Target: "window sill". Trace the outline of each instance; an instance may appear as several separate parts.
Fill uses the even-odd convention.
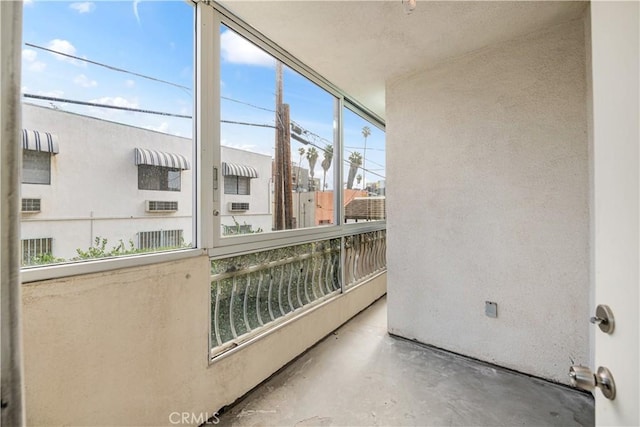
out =
[[[22,284],[26,283],[94,273],[97,273],[125,268],[149,265],[165,262],[195,257],[206,254],[205,250],[194,248],[192,249],[186,249],[170,251],[118,257],[90,260],[71,263],[64,263],[22,268],[20,274]]]

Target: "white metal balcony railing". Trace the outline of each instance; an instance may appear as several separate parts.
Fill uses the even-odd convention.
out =
[[[211,357],[215,356],[278,324],[281,320],[310,307],[315,303],[330,297],[383,271],[386,267],[386,230],[380,230],[317,241],[243,255],[211,260]]]

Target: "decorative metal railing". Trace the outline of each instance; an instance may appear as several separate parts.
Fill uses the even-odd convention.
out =
[[[344,247],[345,253],[345,260],[344,264],[345,276],[345,285],[348,287],[360,282],[386,268],[386,230],[381,230],[354,235],[344,237],[345,241]]]
[[[302,310],[313,303],[341,291],[342,278],[341,265],[344,262],[345,283],[349,286],[362,281],[386,268],[385,257],[385,230],[324,240],[226,258],[211,260],[211,335],[212,355],[220,353],[261,331],[275,324],[277,320],[298,310]],[[341,252],[342,239],[344,239],[344,252]],[[344,261],[340,261],[343,253]]]

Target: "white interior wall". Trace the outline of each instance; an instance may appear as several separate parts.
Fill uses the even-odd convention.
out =
[[[368,282],[317,306],[265,336],[210,364],[209,359],[210,261],[206,255],[185,260],[32,283],[23,284],[25,377],[28,425],[172,425],[187,412],[189,424],[200,424],[218,409],[233,402],[385,293],[386,289],[386,274],[381,274]]]
[[[589,364],[588,318],[589,314],[589,185],[584,21],[577,20],[461,56],[434,67],[397,78],[387,83],[388,251],[388,320],[391,333],[551,380],[568,383],[567,369],[571,362]],[[486,300],[498,302],[498,318],[489,318],[484,314]]]

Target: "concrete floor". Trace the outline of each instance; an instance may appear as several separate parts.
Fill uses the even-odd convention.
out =
[[[242,426],[398,426],[402,425],[455,426],[549,426],[594,425],[594,404],[591,396],[559,386],[388,335],[386,331],[386,298],[383,298],[335,332],[252,392],[221,416],[219,425]]]

